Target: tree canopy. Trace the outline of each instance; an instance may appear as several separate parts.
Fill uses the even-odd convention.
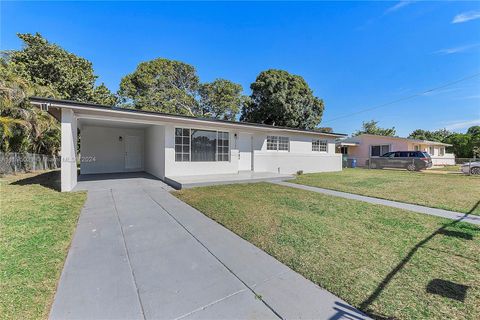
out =
[[[199,106],[196,98],[196,94],[199,87],[199,80],[194,67],[183,62],[160,58],[149,61],[140,63],[134,72],[121,79],[119,94],[125,105],[140,109],[161,112],[194,116],[200,113]]]
[[[202,115],[208,117],[226,120],[234,120],[245,100],[245,98],[242,94],[243,86],[224,79],[217,79],[210,83],[201,84],[199,88],[200,103]]]
[[[480,126],[473,126],[468,129],[466,133],[457,133],[451,132],[445,129],[440,129],[435,131],[431,131],[419,129],[413,131],[408,137],[415,139],[435,141],[452,144],[452,147],[447,148],[449,152],[453,152],[458,158],[470,158],[475,155],[480,157]]]
[[[378,121],[373,120],[369,120],[371,121],[363,122],[362,127],[363,128],[359,130],[354,133],[353,136],[357,136],[363,134],[369,134],[387,136],[395,136],[396,132],[395,127],[389,128],[382,128],[378,126]]]
[[[240,120],[243,121],[306,129],[314,129],[320,122],[323,114],[324,106],[323,100],[314,96],[312,91],[304,79],[300,76],[291,74],[286,71],[271,69],[260,73],[250,87],[252,91],[249,101],[243,106]]]
[[[1,151],[27,152],[54,154],[58,153],[60,146],[60,136],[59,123],[48,114],[30,105],[28,97],[34,95],[100,103],[105,104],[114,104],[116,98],[105,85],[95,86],[96,77],[90,62],[69,52],[58,46],[49,42],[38,34],[17,34],[23,42],[23,49],[17,50],[3,51],[0,60],[0,122],[1,142],[0,147]]]
[[[431,131],[420,129],[415,129],[407,138],[422,140],[436,141],[441,142],[445,140],[445,138],[452,134],[453,133],[445,129],[440,129],[435,131]]]
[[[57,96],[65,99],[81,101],[93,101],[96,77],[93,70],[92,63],[87,60],[69,52],[55,44],[50,43],[38,33],[34,35],[30,34],[18,34],[24,45],[22,50],[12,51],[9,55],[10,61],[16,65],[20,75],[32,82],[32,84],[53,88]]]

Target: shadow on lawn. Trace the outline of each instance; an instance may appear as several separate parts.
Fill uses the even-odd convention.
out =
[[[55,191],[60,191],[60,170],[54,170],[56,171],[51,171],[43,173],[27,178],[15,181],[10,184],[22,186],[39,184],[44,187],[51,189]]]
[[[425,245],[437,235],[441,234],[443,235],[456,237],[471,240],[472,238],[470,234],[454,231],[447,230],[448,227],[454,226],[460,222],[476,210],[476,208],[480,206],[480,200],[473,207],[470,211],[460,218],[444,225],[438,229],[421,241],[417,243],[392,271],[385,277],[370,296],[362,302],[358,307],[368,313],[375,318],[383,318],[385,317],[369,313],[368,307],[375,301],[398,272],[402,270],[420,248]],[[464,301],[468,287],[463,285],[440,279],[433,279],[427,286],[426,290],[430,293],[439,295],[460,301]]]

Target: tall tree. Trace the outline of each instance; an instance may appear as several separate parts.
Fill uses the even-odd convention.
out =
[[[84,101],[90,101],[111,104],[113,96],[105,86],[95,87],[95,76],[90,62],[69,52],[58,46],[49,42],[38,34],[18,34],[19,38],[23,41],[23,48],[19,50],[2,51],[0,57],[0,109],[2,142],[0,147],[3,151],[30,152],[52,154],[57,153],[60,147],[60,136],[59,125],[52,117],[29,104],[28,97],[34,95]]]
[[[203,116],[217,119],[230,120],[234,120],[246,98],[242,94],[243,86],[224,79],[216,79],[214,82],[201,84],[199,88],[200,104],[200,109]]]
[[[199,85],[199,80],[194,67],[179,61],[158,58],[147,62],[143,62],[139,64],[134,72],[124,77],[121,81],[119,94],[125,104],[139,109],[177,114],[192,115],[192,116],[201,114],[196,96]]]
[[[270,69],[262,72],[258,75],[255,82],[250,85],[252,92],[250,97],[250,101],[242,107],[241,121],[260,123],[298,128],[313,129],[320,123],[323,114],[324,106],[323,100],[314,96],[312,91],[304,79],[300,76],[291,74],[286,71]]]
[[[382,128],[378,126],[378,121],[372,120],[371,121],[363,122],[362,127],[362,129],[357,131],[353,134],[353,136],[357,136],[363,134],[369,134],[387,136],[395,136],[396,132],[395,127],[389,128]]]
[[[101,83],[100,85],[95,88],[93,93],[92,102],[99,104],[110,106],[115,106],[118,102],[118,97],[109,90],[104,83]]]
[[[18,34],[18,37],[23,41],[24,45],[23,49],[11,52],[11,61],[15,64],[21,66],[25,77],[34,84],[42,86],[51,86],[58,94],[61,98],[82,101],[89,101],[92,97],[96,77],[93,72],[92,63],[71,53],[56,45],[49,42],[38,33],[34,35],[30,34]]]

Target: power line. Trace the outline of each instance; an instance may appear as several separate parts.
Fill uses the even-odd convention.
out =
[[[422,92],[420,92],[407,96],[385,103],[355,112],[345,115],[330,119],[322,123],[323,124],[329,123],[334,121],[352,116],[370,111],[394,104],[400,102],[424,95],[431,92],[459,83],[465,81],[469,80],[475,77],[480,76],[480,72],[462,78],[427,90]]]

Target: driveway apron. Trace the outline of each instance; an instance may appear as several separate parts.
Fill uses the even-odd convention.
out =
[[[146,175],[99,182],[79,183],[78,189],[87,188],[88,194],[61,277],[50,315],[52,319],[276,319],[304,318],[331,319],[362,319],[367,317],[343,301],[304,278],[262,251],[176,198],[169,193],[169,187],[152,177]]]

